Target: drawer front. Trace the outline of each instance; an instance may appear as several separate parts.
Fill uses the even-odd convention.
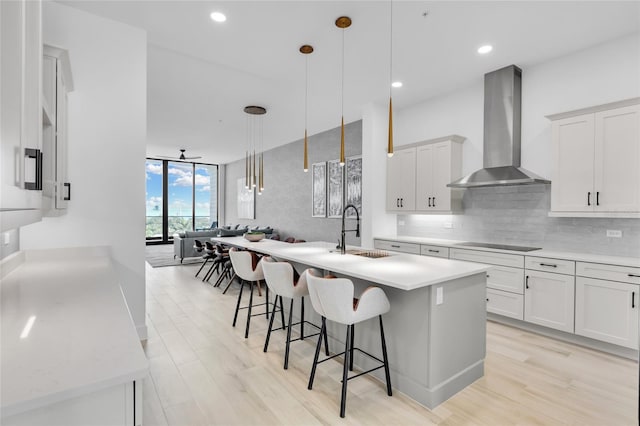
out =
[[[420,254],[420,244],[398,242],[385,240],[374,240],[374,248],[379,249],[400,252],[408,253],[413,254]]]
[[[612,265],[592,263],[582,262],[576,262],[576,275],[590,278],[594,278],[615,281],[624,282],[634,284],[640,284],[640,268],[628,267]]]
[[[487,311],[492,313],[501,315],[521,320],[524,320],[524,304],[523,295],[497,290],[487,289]]]
[[[547,258],[527,256],[525,258],[525,267],[526,269],[570,275],[575,275],[575,262],[566,260]]]
[[[427,256],[432,256],[436,257],[449,258],[449,249],[450,248],[446,247],[427,245],[421,245],[421,254]]]
[[[519,268],[515,268],[500,266],[496,266],[487,271],[487,287],[493,289],[502,290],[522,294],[524,293],[524,270]]]
[[[450,248],[450,258],[460,260],[465,260],[479,263],[483,263],[518,268],[524,268],[524,256],[491,252],[454,248]]]

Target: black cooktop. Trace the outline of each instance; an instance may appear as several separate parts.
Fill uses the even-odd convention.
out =
[[[510,245],[500,244],[487,243],[475,242],[463,242],[461,243],[457,243],[456,245],[460,246],[477,247],[497,249],[504,250],[508,250],[524,252],[528,252],[541,249],[536,247],[531,247]]]

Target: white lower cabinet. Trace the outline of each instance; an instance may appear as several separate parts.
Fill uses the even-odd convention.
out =
[[[575,330],[576,334],[634,349],[638,349],[638,331],[640,292],[640,268],[626,267],[593,263],[579,262],[576,267],[576,317]]]
[[[504,291],[487,288],[487,311],[496,314],[522,320],[524,315],[523,307],[524,301],[523,295]]]
[[[571,333],[574,331],[575,276],[529,270],[525,270],[524,321]]]

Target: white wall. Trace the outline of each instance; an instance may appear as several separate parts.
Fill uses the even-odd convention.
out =
[[[531,67],[523,67],[522,80],[522,167],[547,178],[551,176],[551,144],[550,125],[545,115],[567,111],[640,96],[640,34],[631,35]],[[483,121],[483,76],[478,76],[478,83],[450,94],[396,112],[394,119],[395,140],[396,146],[458,133],[468,139],[463,146],[463,173],[467,174],[482,167]]]
[[[119,274],[126,298],[140,337],[146,338],[145,315],[145,201],[146,85],[147,39],[144,31],[52,2],[43,2],[43,43],[68,48],[75,88],[69,96],[69,123],[68,174],[72,187],[72,198],[66,215],[54,218],[46,218],[41,222],[21,228],[21,249],[30,249],[102,245],[111,246],[114,263]]]

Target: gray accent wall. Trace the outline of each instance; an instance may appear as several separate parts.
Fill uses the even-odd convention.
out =
[[[265,190],[262,195],[255,195],[255,220],[238,219],[237,208],[237,179],[244,177],[245,159],[227,164],[224,181],[225,183],[224,224],[247,224],[273,227],[282,238],[292,237],[309,241],[338,241],[340,237],[341,219],[318,218],[312,217],[311,167],[313,163],[338,159],[340,151],[340,127],[308,137],[309,172],[303,172],[303,139],[264,152],[264,176]],[[345,154],[348,157],[362,154],[362,120],[345,125]],[[360,240],[351,233],[347,235],[347,244],[360,245]],[[348,220],[347,229],[353,229],[356,220]]]
[[[549,217],[550,203],[550,185],[531,185],[466,189],[463,198],[463,214],[455,215],[397,215],[397,231],[398,235],[532,246],[551,250],[631,257],[640,257],[640,219],[580,218],[567,218]],[[606,237],[606,230],[622,230],[622,238],[614,238]],[[444,228],[450,223],[454,228]]]

